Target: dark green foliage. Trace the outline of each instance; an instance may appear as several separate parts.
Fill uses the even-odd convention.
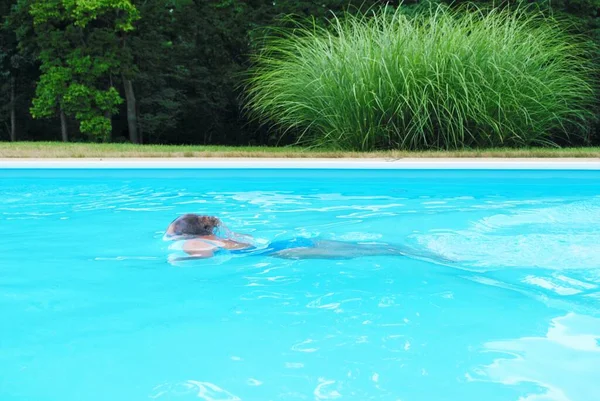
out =
[[[94,33],[92,51],[85,53],[91,57],[106,56],[100,63],[114,65],[113,72],[91,82],[78,79],[79,84],[100,91],[113,86],[121,99],[125,98],[122,77],[131,80],[137,101],[138,127],[145,143],[275,144],[281,140],[268,125],[260,126],[248,121],[242,111],[241,80],[249,65],[249,57],[262,43],[266,27],[283,25],[282,17],[292,14],[302,18],[314,18],[317,24],[323,24],[326,18],[350,10],[388,5],[395,7],[399,1],[369,0],[131,0],[141,16],[134,24],[134,30],[122,35],[106,29],[114,25],[116,16],[110,13],[90,22],[91,29],[86,29],[86,34]],[[8,140],[10,123],[10,81],[14,77],[16,85],[15,112],[19,139],[56,139],[60,137],[60,120],[56,117],[34,121],[30,112],[43,69],[39,59],[41,48],[33,28],[33,19],[27,8],[35,0],[0,0],[0,11],[4,20],[3,29],[0,35],[0,140]],[[533,0],[539,7],[572,18],[574,28],[587,35],[595,42],[600,42],[599,17],[600,0]],[[98,113],[99,107],[91,106],[89,93],[71,104],[70,128],[77,128],[76,119],[91,120],[93,130],[107,129],[105,117],[115,111],[112,117],[112,140],[121,141],[129,139],[125,102],[118,105],[118,110],[105,107],[105,113]],[[423,1],[413,0],[404,2],[403,8],[412,13]],[[88,136],[72,129],[71,140],[89,140]],[[63,35],[75,27],[57,26],[57,34]],[[501,6],[516,4],[511,0],[495,4]],[[286,141],[294,141],[295,137],[286,137]],[[93,111],[93,115],[86,114],[84,110]],[[102,122],[98,127],[93,121]]]
[[[68,140],[68,117],[73,118],[78,124],[79,131],[94,139],[107,139],[112,130],[111,118],[122,101],[110,78],[121,69],[122,61],[119,54],[118,40],[124,33],[133,29],[132,23],[138,18],[137,11],[129,0],[75,2],[70,0],[18,0],[12,4],[11,11],[6,17],[2,31],[4,36],[12,35],[16,38],[12,63],[19,59],[18,68],[34,62],[40,71],[28,79],[36,78],[35,97],[29,99],[31,116],[35,118],[62,116],[63,140]],[[23,72],[21,67],[11,71],[11,97],[14,98],[15,87],[21,89],[19,85],[15,85],[17,74]]]

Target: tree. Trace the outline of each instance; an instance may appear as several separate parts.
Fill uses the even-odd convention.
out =
[[[0,85],[2,94],[6,96],[6,100],[3,102],[6,106],[2,108],[9,116],[10,123],[9,132],[9,137],[11,141],[16,141],[18,136],[17,129],[17,115],[16,111],[17,105],[18,78],[19,68],[22,63],[22,59],[19,54],[17,46],[18,42],[15,34],[9,27],[7,21],[1,21],[3,22],[0,28],[0,75],[2,82]],[[2,0],[0,3],[0,15],[8,16],[14,1],[10,0]]]
[[[73,116],[78,123],[81,132],[102,140],[108,139],[112,130],[111,117],[118,112],[118,107],[123,101],[113,83],[113,77],[120,75],[122,64],[122,54],[118,45],[120,36],[132,30],[134,21],[138,18],[137,8],[128,0],[90,0],[85,2],[73,0],[30,0],[29,13],[32,17],[40,64],[41,75],[36,88],[36,95],[32,102],[31,114],[36,118],[50,117],[59,113],[63,141],[68,141],[67,118]]]
[[[134,136],[140,141],[165,141],[175,130],[180,121],[182,111],[185,107],[185,96],[181,88],[188,78],[181,64],[186,55],[181,53],[178,38],[186,35],[186,27],[181,25],[177,16],[188,11],[192,0],[152,0],[136,2],[141,18],[136,24],[136,30],[126,37],[123,42],[123,49],[129,61],[122,75],[123,84],[127,100],[127,126],[130,139],[135,143]]]

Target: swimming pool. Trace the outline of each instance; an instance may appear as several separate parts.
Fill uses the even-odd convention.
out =
[[[600,392],[600,225],[600,171],[411,170],[75,169],[0,169],[0,399],[4,401],[273,400],[494,401],[596,401]],[[219,215],[231,229],[269,240],[303,236],[350,241],[380,241],[405,245],[455,260],[454,264],[388,256],[346,260],[291,260],[223,255],[203,261],[170,263],[168,245],[161,237],[172,218],[189,211]]]

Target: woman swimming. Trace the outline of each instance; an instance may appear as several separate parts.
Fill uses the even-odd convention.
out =
[[[248,250],[256,248],[249,242],[242,242],[240,238],[246,238],[251,239],[247,236],[241,236],[231,232],[222,223],[217,217],[193,214],[185,214],[174,220],[169,226],[165,234],[165,239],[174,240],[184,240],[182,250],[188,254],[197,258],[203,258],[212,257],[216,251],[221,250],[235,251],[238,250]],[[223,231],[225,238],[217,235],[218,231]],[[238,240],[231,239],[238,236]]]
[[[272,242],[263,248],[258,248],[252,244],[253,240],[250,236],[231,232],[217,217],[197,214],[185,214],[174,220],[167,229],[164,239],[184,241],[180,249],[193,258],[209,258],[220,252],[255,255],[265,255],[289,259],[348,259],[367,256],[383,256],[387,255],[402,256],[407,255],[407,250],[385,244],[371,244],[346,242],[298,237],[292,239]],[[419,255],[410,250],[410,256],[430,258],[432,255]]]

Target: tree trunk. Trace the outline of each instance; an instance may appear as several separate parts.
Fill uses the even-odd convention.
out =
[[[17,140],[16,114],[16,78],[11,74],[10,85],[10,117],[11,123],[10,136],[10,140],[13,142]]]
[[[136,120],[138,133],[139,141],[140,144],[144,144],[145,142],[144,134],[143,129],[143,124],[139,124],[140,118],[140,114],[139,103],[136,102],[136,111],[135,109],[136,116]]]
[[[60,112],[61,127],[62,141],[64,142],[68,142],[69,140],[68,135],[67,120],[65,112],[61,109]]]
[[[126,99],[127,107],[127,115],[129,135],[131,143],[139,144],[138,128],[137,115],[136,111],[137,107],[132,82],[131,80],[127,79],[123,76],[123,81]]]

